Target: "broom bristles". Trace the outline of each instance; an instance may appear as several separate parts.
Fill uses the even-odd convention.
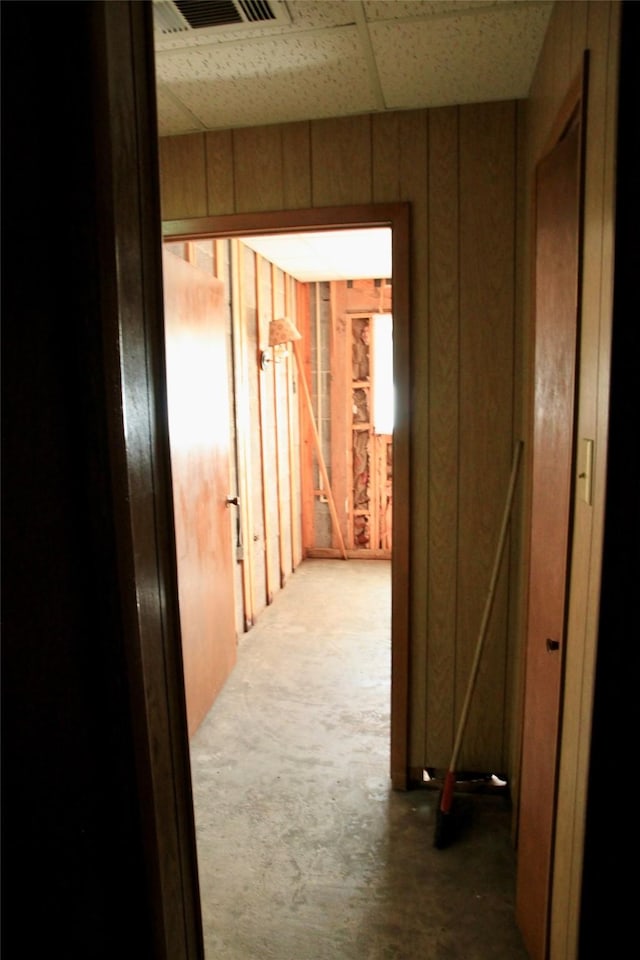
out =
[[[456,776],[454,771],[449,769],[445,777],[440,803],[440,809],[443,813],[447,813],[450,811],[453,801],[454,790],[456,781]]]
[[[452,813],[456,778],[453,770],[449,770],[446,775],[442,792],[436,813],[436,820],[434,840],[434,848],[443,849],[452,842],[455,832],[455,818]]]

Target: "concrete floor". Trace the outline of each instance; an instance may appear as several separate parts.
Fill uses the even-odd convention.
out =
[[[472,817],[468,830],[444,851],[433,848],[436,790],[391,791],[388,775],[389,752],[390,563],[382,561],[304,561],[240,645],[237,666],[192,742],[192,769],[206,960],[527,960],[514,919],[514,856],[509,837],[509,813],[504,795],[465,795],[462,800]]]

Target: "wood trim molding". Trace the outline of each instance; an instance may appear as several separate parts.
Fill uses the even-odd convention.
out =
[[[551,126],[549,133],[536,164],[549,153],[566,134],[580,111],[584,137],[584,128],[586,121],[586,106],[589,70],[589,51],[585,50],[580,68],[571,83]]]
[[[187,239],[195,237],[213,236],[238,237],[263,233],[304,232],[311,230],[330,230],[363,227],[380,227],[389,226],[397,230],[401,228],[403,219],[408,216],[408,204],[404,203],[388,204],[370,204],[339,207],[316,207],[304,209],[247,213],[164,221],[162,227],[163,239]]]
[[[109,408],[109,445],[121,596],[140,808],[148,870],[148,900],[152,912],[157,960],[203,960],[204,955],[181,647],[166,393],[161,250],[157,240],[161,230],[151,7],[134,3],[94,5],[96,36],[96,124],[98,177],[101,184],[101,308],[105,350],[104,373],[112,398]]]

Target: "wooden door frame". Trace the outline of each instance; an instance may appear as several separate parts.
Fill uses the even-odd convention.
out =
[[[236,214],[167,221],[163,222],[162,233],[164,242],[202,238],[238,238],[255,235],[389,226],[392,232],[392,267],[394,330],[394,379],[396,386],[396,401],[393,450],[394,502],[394,536],[392,554],[391,654],[391,690],[390,775],[393,789],[407,790],[409,749],[409,696],[410,524],[411,509],[410,474],[411,391],[413,379],[411,365],[410,336],[410,280],[409,267],[410,205],[404,203],[312,208],[295,210]]]
[[[576,472],[578,409],[578,380],[580,372],[580,337],[582,302],[582,273],[584,230],[584,195],[589,52],[585,50],[580,68],[569,86],[533,167],[535,181],[531,196],[532,239],[530,265],[531,298],[530,313],[534,339],[537,322],[536,281],[537,219],[537,173],[539,166],[560,143],[575,122],[580,123],[580,141],[578,149],[578,227],[575,378],[574,383],[574,411],[572,429],[572,478]],[[557,908],[554,895],[558,851],[556,846],[558,783],[560,772],[560,755],[563,744],[563,716],[565,708],[565,664],[563,651],[559,708],[555,791],[554,802],[556,806],[551,851],[545,956],[549,956],[553,917]],[[570,574],[573,551],[573,519],[576,493],[574,480],[570,494],[566,567],[567,571],[564,634],[566,640],[569,607],[571,600]],[[528,513],[528,529],[531,533],[532,487],[533,464],[529,462]],[[531,359],[531,410],[534,405],[533,393],[536,381],[535,357]],[[527,570],[527,586],[524,607],[526,612],[530,603]],[[520,733],[524,731],[524,682],[523,678],[523,700]],[[529,438],[530,447],[533,451],[533,420]],[[526,661],[527,631],[522,655]],[[520,774],[522,771],[522,743],[519,756]],[[519,809],[516,833],[520,830]],[[525,622],[528,628],[528,615]]]
[[[166,382],[159,162],[156,117],[152,6],[128,1],[115,4],[104,1],[91,4],[91,23],[96,179],[100,231],[96,289],[104,353],[105,439],[112,499],[104,508],[113,512],[116,535],[115,575],[119,585],[123,627],[121,641],[126,657],[126,676],[119,681],[126,685],[130,700],[131,753],[134,758],[140,827],[147,868],[148,886],[141,893],[141,909],[149,908],[153,930],[153,951],[158,960],[204,960],[204,949],[181,645]]]

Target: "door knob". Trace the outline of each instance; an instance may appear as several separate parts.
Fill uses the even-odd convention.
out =
[[[558,640],[547,638],[546,641],[546,648],[548,652],[552,652],[558,650],[560,646],[560,642]]]
[[[237,496],[233,496],[229,495],[226,499],[226,504],[227,506],[232,505],[239,506],[239,497]]]

